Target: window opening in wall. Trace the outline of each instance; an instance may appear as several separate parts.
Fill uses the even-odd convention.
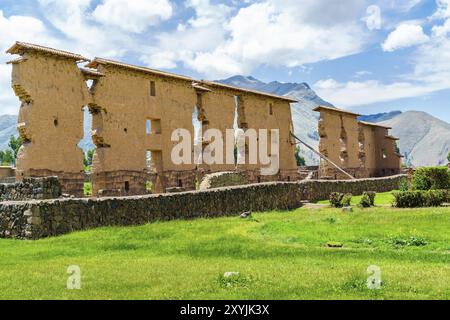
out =
[[[124,132],[127,133],[128,131],[128,129],[126,128],[124,128]]]
[[[155,134],[161,134],[162,129],[161,128],[161,120],[159,119],[152,119],[151,122],[151,126],[152,132],[150,133]]]
[[[234,117],[233,127],[235,131],[235,137],[236,135],[236,130],[239,129],[239,97],[235,95],[234,100],[235,104]],[[238,148],[237,141],[235,141],[234,148],[234,163],[237,164],[238,160]]]
[[[151,152],[152,151],[148,150],[146,152],[146,166],[149,172],[150,170],[151,172]]]
[[[129,192],[130,190],[130,186],[129,181],[125,181],[125,192]]]
[[[382,149],[382,155],[383,159],[387,159],[387,154],[385,149]]]
[[[273,115],[273,105],[271,102],[269,105],[269,115]]]
[[[57,127],[59,123],[58,124],[58,120],[56,117],[53,122],[55,127]]]
[[[183,186],[182,180],[180,179],[178,179],[178,187],[182,188]]]
[[[148,119],[146,121],[146,134],[149,135],[151,134],[151,121],[152,120]]]
[[[156,86],[155,81],[150,81],[150,94],[152,97],[156,96]]]

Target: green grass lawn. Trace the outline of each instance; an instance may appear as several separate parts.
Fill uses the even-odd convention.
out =
[[[390,205],[394,202],[394,197],[392,192],[387,192],[385,193],[377,193],[375,199],[375,205],[378,206]],[[351,201],[351,205],[357,205],[359,204],[361,200],[361,196],[354,196]],[[323,201],[319,201],[318,204],[330,204],[330,200],[325,200]]]
[[[0,240],[0,299],[249,299],[450,299],[450,208],[404,209],[381,208],[363,209],[355,208],[353,214],[330,208],[310,209],[303,208],[294,211],[254,214],[252,219],[226,218],[203,220],[163,222],[136,227],[120,228],[104,228],[36,241]],[[81,290],[66,290],[67,268],[70,264],[80,266],[82,274]],[[381,267],[383,285],[380,290],[369,290],[366,285],[367,269],[371,264]],[[226,272],[239,272],[240,276],[229,282],[222,276]],[[343,248],[328,248],[327,243],[340,243]]]

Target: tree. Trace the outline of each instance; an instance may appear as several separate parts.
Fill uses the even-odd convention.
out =
[[[306,164],[305,158],[302,156],[300,154],[301,151],[299,146],[297,146],[296,149],[295,155],[297,166],[305,166]]]
[[[15,161],[15,158],[12,150],[7,150],[3,152],[3,151],[0,152],[1,162],[2,165],[13,165]]]
[[[20,148],[22,145],[22,141],[20,137],[17,137],[11,136],[8,145],[9,147],[10,148],[4,151],[0,151],[0,164],[3,165],[15,165],[17,157],[18,152]]]
[[[14,161],[15,159],[16,161],[18,152],[23,143],[22,139],[19,137],[17,137],[11,136],[8,144],[12,151],[14,156]]]
[[[87,168],[88,167],[92,166],[93,160],[93,158],[95,150],[91,149],[93,150],[90,150],[84,154],[84,164]]]

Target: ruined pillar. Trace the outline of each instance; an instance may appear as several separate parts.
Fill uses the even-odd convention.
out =
[[[78,196],[83,196],[84,171],[82,150],[77,146],[83,137],[83,114],[82,109],[89,101],[89,93],[82,74],[77,65],[79,61],[87,61],[85,57],[67,52],[21,42],[17,42],[14,46],[9,49],[7,53],[20,55],[20,58],[12,61],[12,87],[21,104],[19,113],[18,128],[23,144],[18,153],[16,174],[18,180],[28,177],[36,177],[57,176],[61,184],[63,193]]]

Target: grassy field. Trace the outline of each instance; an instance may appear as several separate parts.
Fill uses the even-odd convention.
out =
[[[450,208],[411,209],[374,208],[366,210],[355,208],[353,213],[345,213],[341,210],[328,208],[312,209],[303,208],[293,211],[254,214],[251,219],[229,218],[205,220],[162,222],[137,227],[119,228],[106,228],[76,233],[56,238],[34,241],[0,240],[0,299],[264,299],[450,299]],[[69,265],[78,265],[82,271],[81,290],[66,289],[67,269]],[[382,286],[380,290],[367,289],[367,269],[371,264],[381,267]],[[239,276],[231,279],[223,278],[224,272],[240,272]],[[337,244],[342,248],[328,248],[327,243]]]

